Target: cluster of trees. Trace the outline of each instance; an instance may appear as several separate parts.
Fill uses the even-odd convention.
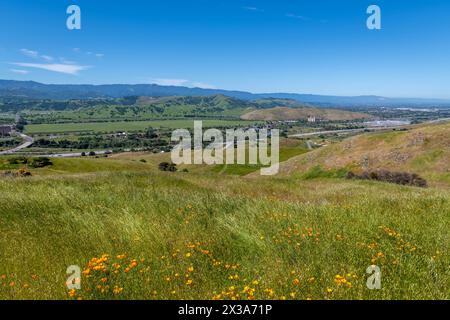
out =
[[[0,142],[0,147],[14,147],[18,145],[19,145],[22,140],[13,138],[8,138],[6,139],[1,139]]]
[[[366,171],[360,174],[349,171],[346,178],[350,179],[373,180],[386,182],[393,183],[401,185],[406,185],[419,187],[426,188],[428,185],[427,181],[418,175],[414,173],[400,172],[393,172],[386,170],[379,170],[375,171]]]
[[[13,157],[7,159],[6,162],[11,165],[21,164],[26,165],[33,168],[41,168],[52,165],[53,164],[49,158],[45,157],[25,158],[27,157]]]
[[[127,136],[120,137],[112,136],[97,136],[81,137],[75,140],[63,139],[55,140],[57,139],[39,139],[35,141],[34,146],[38,147],[47,148],[80,149],[116,148],[121,149],[129,148],[130,149],[136,148],[163,147],[168,146],[168,142],[151,133],[147,133],[141,135],[135,134],[131,134]]]

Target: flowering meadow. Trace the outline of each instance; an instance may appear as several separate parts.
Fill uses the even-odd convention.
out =
[[[28,178],[0,179],[0,299],[210,299],[243,300],[266,299],[450,299],[450,192],[446,189],[406,187],[375,182],[320,178],[311,180],[302,180],[286,177],[243,177],[219,175],[211,172],[159,172],[151,165],[128,160],[99,159],[85,160],[86,168],[71,166],[70,161],[61,159],[51,171],[43,171]],[[366,269],[373,264],[381,268],[381,290],[368,290]],[[72,265],[79,266],[81,271],[81,290],[68,290],[66,268]],[[101,169],[112,163],[116,171]]]

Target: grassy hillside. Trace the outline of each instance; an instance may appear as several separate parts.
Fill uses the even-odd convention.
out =
[[[331,145],[299,157],[291,159],[282,165],[282,173],[286,175],[301,174],[315,166],[319,165],[326,169],[346,168],[358,171],[369,169],[382,169],[413,172],[421,175],[429,180],[434,184],[443,184],[450,185],[450,123],[417,126],[407,131],[392,131],[381,133],[371,133],[352,137],[338,144]]]
[[[350,120],[368,118],[370,115],[341,110],[314,108],[290,99],[261,99],[253,101],[245,101],[221,95],[213,95],[204,97],[193,96],[171,97],[129,97],[117,99],[80,101],[78,100],[58,101],[44,100],[30,101],[23,104],[25,118],[30,124],[113,121],[128,121],[151,120],[186,118],[196,118],[238,119],[240,118],[252,120],[292,120],[305,119],[311,115],[324,120]]]
[[[166,173],[157,171],[157,165],[166,155],[125,154],[106,159],[55,159],[52,167],[33,170],[33,176],[28,178],[0,178],[0,298],[33,299],[76,299],[181,299],[413,299],[450,299],[449,249],[450,191],[436,189],[420,189],[379,183],[350,181],[335,179],[298,179],[294,177],[242,177],[219,174],[209,171]],[[66,269],[70,265],[79,265],[83,270],[82,291],[69,293],[65,287]],[[366,268],[372,264],[380,265],[382,272],[382,290],[374,291],[366,289]]]
[[[230,119],[238,119],[240,115],[254,108],[258,108],[257,104],[220,95],[203,97],[163,97],[159,98],[149,97],[128,97],[119,99],[78,101],[35,101],[37,102],[27,104],[28,110],[25,114],[25,118],[31,123],[78,122],[88,122],[112,120],[115,121],[122,120],[135,121],[140,120],[167,119],[193,117],[212,117]]]
[[[309,116],[313,116],[318,119],[334,121],[345,120],[367,119],[371,117],[370,115],[366,114],[334,109],[322,109],[307,107],[297,107],[293,108],[283,106],[267,109],[260,109],[251,111],[241,116],[242,119],[249,120],[267,120],[265,121],[274,120],[306,120]]]

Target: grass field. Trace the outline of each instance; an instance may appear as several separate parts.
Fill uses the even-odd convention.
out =
[[[67,123],[63,124],[35,124],[25,126],[25,131],[27,134],[50,133],[79,132],[105,132],[128,131],[142,131],[151,127],[154,128],[167,128],[171,129],[182,128],[193,128],[193,120],[166,120],[144,121],[128,121],[106,122]],[[203,127],[212,127],[247,126],[259,122],[255,121],[234,120],[203,120]]]
[[[281,142],[279,152],[279,161],[283,162],[294,157],[308,152],[308,148],[304,142],[293,139],[281,139]],[[223,174],[227,174],[243,176],[259,170],[263,166],[259,164],[252,165],[248,164],[247,165],[231,164],[224,164],[212,167],[212,172]],[[246,154],[248,160],[248,151],[247,149]]]
[[[55,159],[52,167],[34,170],[31,178],[0,178],[0,299],[7,299],[330,299],[450,299],[450,248],[450,191],[436,188],[421,189],[371,182],[361,182],[338,179],[278,177],[242,177],[218,174],[210,171],[166,173],[157,171],[157,165],[166,155],[125,154],[106,159]],[[83,271],[80,291],[68,292],[65,286],[68,265],[79,265]],[[373,264],[380,266],[382,273],[382,290],[369,290],[366,286],[366,268]],[[139,161],[144,156],[146,163]]]

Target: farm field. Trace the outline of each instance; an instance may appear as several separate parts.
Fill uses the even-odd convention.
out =
[[[194,123],[192,119],[187,119],[183,120],[169,120],[135,121],[100,122],[73,123],[55,124],[33,124],[25,126],[25,133],[29,134],[46,133],[82,132],[104,132],[127,131],[142,131],[148,129],[149,127],[156,128],[166,128],[170,129],[183,128],[192,128]],[[246,126],[257,123],[257,121],[233,120],[203,120],[203,127],[213,127]]]

